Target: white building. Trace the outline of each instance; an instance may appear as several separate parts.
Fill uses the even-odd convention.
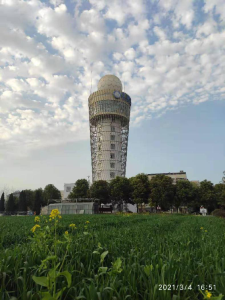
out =
[[[75,183],[67,183],[69,184],[64,184],[63,198],[62,199],[64,200],[68,198],[68,196],[72,190],[75,185]]]
[[[122,91],[122,85],[120,79],[113,75],[106,75],[101,78],[98,84],[98,91],[92,93],[89,97],[89,111],[90,133],[91,152],[92,164],[92,181],[101,180],[105,180],[109,181],[117,176],[125,176],[126,172],[127,148],[128,144],[129,124],[130,115],[131,99],[129,95]]]
[[[188,180],[187,178],[186,171],[185,173],[182,169],[180,172],[172,173],[159,173],[149,174],[147,175],[149,180],[150,180],[157,175],[165,175],[172,178],[173,180],[173,184],[176,184],[178,181],[183,180]]]

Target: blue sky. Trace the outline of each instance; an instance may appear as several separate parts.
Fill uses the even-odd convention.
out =
[[[7,190],[44,187],[47,183],[53,183],[61,190],[65,182],[74,182],[78,179],[91,175],[88,117],[88,97],[92,88],[92,92],[96,89],[99,79],[106,74],[113,74],[119,77],[125,85],[126,92],[132,97],[132,105],[127,166],[127,178],[141,172],[148,173],[186,171],[189,180],[210,180],[214,183],[220,182],[225,166],[225,141],[224,137],[225,93],[225,2],[221,0],[200,1],[180,0],[137,1],[99,0],[81,1],[65,0],[20,0],[2,0],[0,12],[0,133],[0,190]]]

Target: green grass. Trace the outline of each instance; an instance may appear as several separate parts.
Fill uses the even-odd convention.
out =
[[[203,295],[198,291],[197,285],[216,285],[212,292],[213,296],[225,295],[225,223],[223,219],[212,217],[169,215],[135,215],[128,217],[112,215],[63,215],[58,229],[59,238],[64,239],[63,235],[65,231],[69,229],[69,224],[75,223],[78,229],[72,233],[72,244],[66,256],[63,269],[69,271],[72,275],[72,286],[64,291],[62,299],[86,299],[91,300],[104,299],[154,299],[158,300],[165,299],[203,299]],[[33,282],[32,276],[44,276],[47,271],[38,269],[42,261],[47,255],[44,250],[35,252],[32,247],[33,243],[27,239],[33,235],[30,230],[34,224],[34,217],[28,216],[24,217],[0,217],[0,300],[14,298],[23,300],[27,299],[41,299],[39,295],[40,287]],[[104,252],[109,251],[102,266],[110,268],[117,258],[122,258],[122,272],[114,276],[107,274],[98,275],[98,268],[101,266],[99,256],[93,253],[98,247],[100,242]],[[159,284],[192,286],[192,290],[174,290],[174,286],[169,290],[159,290]],[[60,244],[57,251],[57,257],[61,262],[65,253],[65,244]],[[89,219],[88,231],[91,235],[84,235],[84,223]],[[64,284],[62,278],[58,283],[59,287]],[[199,227],[204,227],[203,231]]]

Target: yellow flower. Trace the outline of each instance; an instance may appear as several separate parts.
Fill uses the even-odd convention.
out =
[[[57,217],[60,219],[63,217],[60,215]]]
[[[204,231],[207,232],[207,230]]]
[[[88,224],[91,222],[87,221],[84,223]]]
[[[74,228],[76,228],[76,225],[74,224],[70,224],[69,227]]]
[[[33,233],[35,232],[36,228],[41,228],[39,227],[41,226],[36,224],[31,230]]]
[[[40,217],[36,216],[35,218],[35,222],[40,222]]]
[[[54,209],[51,211],[50,218],[52,218],[53,219],[60,215],[60,213],[58,209]]]
[[[205,295],[207,299],[210,299],[212,295],[213,294],[207,291],[209,290],[206,290]]]
[[[203,228],[204,227],[199,228],[202,230]]]
[[[68,231],[65,231],[65,235],[68,235],[69,234]]]

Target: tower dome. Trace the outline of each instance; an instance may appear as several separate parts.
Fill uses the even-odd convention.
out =
[[[122,92],[122,84],[119,78],[114,75],[105,75],[99,80],[98,85],[98,90],[111,89],[116,90]]]

